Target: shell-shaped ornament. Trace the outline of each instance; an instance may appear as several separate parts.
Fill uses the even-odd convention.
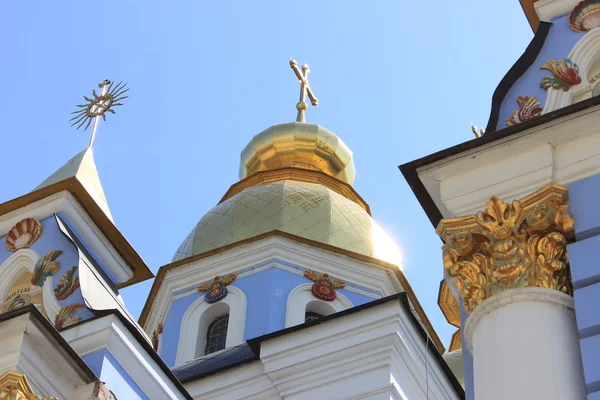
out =
[[[600,0],[584,0],[579,3],[571,12],[569,15],[569,25],[574,32],[587,32],[600,26]]]
[[[28,248],[36,241],[38,240],[42,233],[42,224],[37,219],[31,218],[25,218],[16,224],[9,232],[6,237],[6,247],[10,252],[15,252],[21,249]]]

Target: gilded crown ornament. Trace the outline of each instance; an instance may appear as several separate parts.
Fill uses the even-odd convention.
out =
[[[314,271],[306,270],[304,272],[304,276],[314,282],[311,288],[312,294],[317,298],[326,301],[332,301],[336,299],[336,293],[335,289],[344,288],[347,284],[343,281],[338,279],[332,280],[330,276],[326,273],[320,274]]]
[[[494,196],[487,201],[487,210],[468,217],[442,220],[436,231],[444,241],[443,250],[444,267],[448,274],[455,278],[466,311],[470,312],[487,298],[506,290],[522,287],[538,287],[554,289],[568,294],[572,293],[566,247],[568,240],[574,237],[573,219],[569,214],[567,202],[568,198],[567,188],[558,185],[550,184],[539,191],[523,199],[508,204]]]
[[[204,296],[206,303],[215,303],[223,299],[227,296],[228,292],[226,286],[234,282],[237,278],[237,274],[233,273],[228,275],[215,277],[212,281],[207,282],[198,287],[197,290],[200,292],[207,292]]]

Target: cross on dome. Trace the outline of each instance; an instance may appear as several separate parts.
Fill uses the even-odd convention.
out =
[[[297,61],[290,58],[289,64],[292,69],[296,75],[299,81],[300,85],[300,94],[299,101],[296,106],[298,113],[296,121],[299,122],[305,122],[305,112],[307,109],[307,105],[305,101],[307,94],[311,102],[311,104],[316,107],[318,107],[318,99],[314,95],[308,83],[308,78],[309,68],[307,64],[301,66],[302,71],[298,68]]]

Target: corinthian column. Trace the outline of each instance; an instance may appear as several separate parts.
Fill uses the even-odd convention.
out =
[[[573,220],[568,211],[566,188],[552,184],[523,199],[508,204],[493,196],[487,203],[487,210],[468,217],[442,220],[436,231],[444,241],[443,253],[446,282],[458,292],[469,315],[464,326],[465,344],[473,356],[474,392],[476,400],[586,399],[586,393],[577,331],[566,247],[567,242],[574,237]]]

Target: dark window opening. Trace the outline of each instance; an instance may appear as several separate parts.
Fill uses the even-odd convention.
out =
[[[305,323],[308,322],[314,321],[322,318],[324,316],[320,314],[315,312],[306,312],[305,315]]]
[[[229,314],[225,314],[215,319],[208,327],[206,336],[205,355],[207,355],[223,349],[225,348],[229,317]]]

